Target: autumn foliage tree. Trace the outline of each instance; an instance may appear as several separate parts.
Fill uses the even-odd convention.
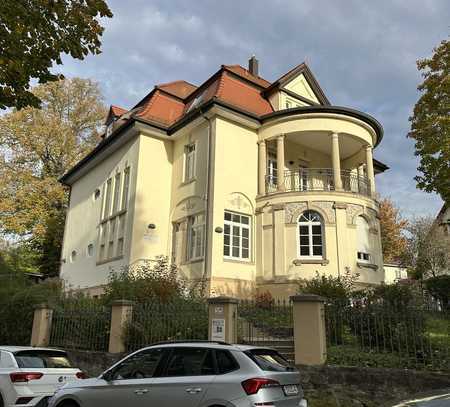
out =
[[[100,24],[100,17],[112,17],[112,14],[104,0],[66,0],[62,1],[40,0],[1,0],[0,6],[0,109],[11,107],[39,106],[40,102],[39,96],[30,90],[30,79],[36,79],[40,84],[59,79],[60,75],[51,73],[50,68],[55,64],[62,64],[62,54],[66,54],[78,59],[82,59],[90,53],[95,54],[100,53],[100,38],[103,32],[103,28]]]
[[[428,192],[436,192],[448,203],[450,203],[450,40],[443,40],[439,46],[434,49],[434,53],[431,58],[419,60],[417,64],[425,81],[417,88],[422,94],[415,106],[413,115],[410,119],[411,123],[411,131],[408,136],[415,140],[415,154],[420,157],[419,174],[415,179],[419,188]]]
[[[50,276],[58,273],[61,246],[68,192],[57,180],[98,143],[102,124],[106,112],[98,85],[90,80],[73,78],[34,87],[33,92],[42,102],[41,109],[29,107],[19,110],[14,110],[0,117],[0,233],[19,237],[33,248],[38,254],[40,270]]]
[[[403,219],[400,214],[399,210],[389,198],[380,199],[380,212],[379,210],[380,218],[381,236],[384,262],[395,262],[401,260],[406,249],[407,241],[404,235],[404,232],[408,224],[407,220]]]

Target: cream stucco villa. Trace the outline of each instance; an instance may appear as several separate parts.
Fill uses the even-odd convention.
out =
[[[104,138],[94,150],[63,177],[62,182],[71,187],[70,202],[65,231],[61,275],[68,287],[98,291],[105,284],[111,271],[160,255],[169,256],[178,265],[184,276],[192,280],[205,279],[211,293],[245,297],[258,290],[272,292],[274,296],[287,296],[295,289],[294,280],[311,278],[316,272],[330,274],[359,273],[360,284],[378,284],[384,280],[384,276],[377,202],[375,198],[375,174],[388,169],[371,155],[383,137],[382,127],[373,117],[353,109],[331,105],[307,65],[302,63],[272,83],[258,76],[258,61],[252,56],[248,70],[238,65],[224,66],[198,87],[184,81],[177,81],[157,86],[130,110],[111,106]]]

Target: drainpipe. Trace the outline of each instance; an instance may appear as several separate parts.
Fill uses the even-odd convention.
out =
[[[208,276],[208,265],[212,254],[209,249],[209,241],[210,243],[209,235],[210,231],[208,230],[210,221],[211,199],[210,201],[211,191],[211,178],[212,174],[211,161],[211,154],[212,146],[211,140],[212,126],[211,119],[206,116],[204,112],[203,113],[200,107],[200,113],[203,118],[208,122],[207,137],[207,159],[206,166],[207,170],[206,185],[206,192],[204,198],[206,206],[205,227],[205,255],[204,255],[202,283],[205,282]],[[206,286],[202,286],[202,295],[204,292]],[[212,224],[211,229],[212,231]]]

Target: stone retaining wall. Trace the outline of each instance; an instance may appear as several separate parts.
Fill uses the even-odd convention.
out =
[[[375,407],[392,406],[395,402],[412,397],[417,394],[443,389],[450,388],[450,374],[395,369],[325,366],[318,367],[304,366],[299,366],[302,382],[310,407]],[[93,377],[98,375],[122,358],[123,354],[113,354],[97,352],[69,351],[69,355],[74,364],[79,367]]]

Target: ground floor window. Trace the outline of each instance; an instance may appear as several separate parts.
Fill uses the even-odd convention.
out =
[[[324,250],[323,221],[321,215],[317,212],[308,210],[299,217],[298,224],[299,246],[299,258],[323,259]]]
[[[204,254],[204,245],[205,223],[204,214],[199,214],[188,218],[187,239],[187,254],[188,260],[195,260],[203,258]]]
[[[250,261],[250,245],[251,217],[247,215],[244,215],[228,211],[225,211],[224,216],[224,257],[226,258],[246,261]]]
[[[358,216],[356,221],[357,231],[357,261],[362,262],[368,263],[371,261],[370,248],[370,227],[366,219],[362,216]]]

